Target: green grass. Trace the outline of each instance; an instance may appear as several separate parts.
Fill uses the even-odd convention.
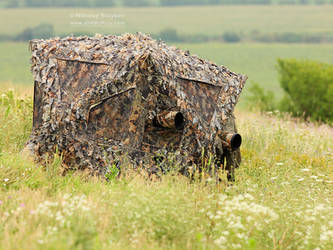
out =
[[[80,31],[94,33],[98,32],[108,34],[142,31],[148,33],[157,33],[166,28],[174,28],[182,34],[220,35],[226,31],[233,31],[243,33],[249,33],[253,31],[258,31],[264,33],[284,32],[305,33],[330,33],[333,20],[333,5],[312,6],[198,6],[154,8],[125,8],[81,9],[62,8],[56,9],[31,8],[27,9],[0,9],[0,19],[4,25],[0,26],[0,34],[16,34],[25,28],[35,26],[43,22],[54,24],[56,34],[75,32]],[[247,96],[247,90],[252,82],[257,82],[266,89],[274,91],[279,98],[282,94],[278,82],[277,75],[275,69],[276,59],[290,57],[315,60],[333,63],[332,52],[333,46],[329,44],[263,44],[247,43],[233,44],[213,43],[203,44],[179,44],[180,48],[188,49],[193,53],[209,59],[219,64],[227,66],[232,70],[249,76],[249,80],[245,88],[243,96]],[[30,72],[28,43],[0,43],[0,85],[4,82],[19,83],[32,86],[32,78]],[[71,24],[72,21],[89,21],[106,22],[103,24]],[[119,19],[101,17],[102,14],[115,15],[120,15]],[[81,16],[89,14],[99,15],[95,18]]]
[[[31,54],[28,48],[29,46],[28,42],[24,43],[0,43],[0,84],[3,84],[5,82],[11,82],[15,84],[23,84],[32,86],[33,82],[32,75],[30,71],[30,60]]]
[[[236,184],[227,185],[225,173],[220,173],[224,180],[217,185],[209,176],[193,183],[181,176],[164,176],[161,181],[148,181],[139,174],[135,173],[109,183],[79,172],[61,176],[61,165],[58,158],[44,166],[38,166],[22,151],[31,131],[32,121],[32,78],[30,72],[28,43],[0,43],[0,249],[212,249],[220,248],[231,249],[316,249],[333,249],[333,129],[329,126],[301,122],[287,117],[279,118],[270,115],[240,111],[236,113],[238,127],[243,139],[242,151],[243,161],[240,169],[236,171]],[[212,35],[231,30],[249,32],[256,29],[263,32],[331,32],[333,6],[221,6],[215,7],[116,9],[102,9],[107,13],[124,14],[125,24],[94,26],[69,26],[71,9],[0,9],[1,28],[0,33],[16,34],[25,28],[44,22],[54,23],[57,34],[77,30],[108,33],[141,31],[155,33],[164,28],[176,27],[178,31],[187,34],[202,33]],[[227,66],[232,70],[249,76],[247,87],[255,80],[267,89],[280,93],[275,68],[276,58],[292,57],[309,59],[332,63],[333,45],[235,44],[180,44],[179,46],[203,57]],[[83,13],[100,13],[101,10],[82,9]],[[13,87],[20,90],[20,97],[6,88]]]
[[[106,34],[132,32],[158,33],[161,29],[174,28],[183,34],[195,34],[220,35],[226,31],[231,31],[247,33],[257,30],[264,33],[285,32],[308,33],[332,33],[333,9],[333,5],[313,6],[274,6],[200,6],[192,7],[146,8],[119,8],[87,9],[71,9],[67,8],[61,9],[44,9],[40,8],[24,9],[0,9],[0,19],[2,24],[0,28],[0,34],[15,34],[22,31],[25,27],[32,27],[44,22],[54,24],[56,34],[67,33],[75,31],[84,31],[93,33],[97,32]],[[81,14],[92,14],[99,15],[99,18],[81,17],[71,17],[78,12]],[[114,19],[101,17],[102,13],[111,14],[118,14],[123,17]],[[70,24],[74,21],[85,22],[96,21],[100,24]]]
[[[306,44],[246,44],[242,43],[236,44],[212,43],[206,44],[178,44],[183,49],[189,49],[192,54],[196,54],[201,57],[206,58],[219,64],[224,65],[236,72],[248,75],[249,79],[244,91],[244,97],[248,94],[247,90],[252,82],[257,82],[266,89],[274,91],[279,96],[281,96],[281,90],[279,86],[277,73],[275,67],[277,58],[287,58],[292,57],[300,59],[307,59],[316,60],[333,64],[333,45],[325,44],[316,45]],[[29,63],[30,53],[28,49],[28,43],[0,43],[0,82],[11,82],[15,84],[20,83],[31,87],[33,82]]]
[[[65,176],[60,175],[61,166],[58,158],[44,167],[35,165],[25,155],[20,153],[30,132],[32,116],[32,97],[19,98],[12,92],[0,92],[0,249],[180,249],[215,249],[219,247],[230,249],[312,249],[319,247],[326,249],[333,249],[333,160],[332,156],[333,140],[333,128],[324,125],[308,124],[287,118],[283,120],[272,116],[253,113],[236,113],[239,130],[243,137],[242,153],[243,159],[241,167],[236,173],[236,184],[227,186],[224,174],[222,183],[217,184],[208,177],[193,183],[181,176],[164,176],[161,181],[148,181],[138,174],[130,173],[125,177],[107,183],[97,178],[88,177],[83,173],[71,173]]]

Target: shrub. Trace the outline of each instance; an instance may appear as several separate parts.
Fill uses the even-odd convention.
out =
[[[158,38],[159,38],[164,41],[169,42],[181,42],[182,40],[180,36],[178,35],[177,30],[173,29],[166,29],[159,32]]]
[[[300,116],[306,119],[309,118],[313,120],[333,122],[333,65],[313,61],[303,60],[299,61],[295,59],[278,59],[278,67],[277,67],[280,79],[280,84],[286,94],[281,103],[280,108],[284,111],[290,112],[296,116]]]
[[[0,34],[0,42],[4,42],[13,40],[13,37],[10,35],[4,34]]]
[[[42,23],[37,26],[33,28],[32,27],[33,38],[43,39],[47,39],[53,36],[54,36],[54,29],[52,24],[44,23]]]
[[[15,40],[22,41],[28,41],[32,39],[33,39],[32,29],[31,28],[27,28],[23,30],[23,31],[16,35]]]
[[[222,36],[224,41],[226,42],[230,42],[230,43],[234,42],[238,42],[240,41],[240,37],[237,33],[229,31],[230,32],[224,32]]]
[[[258,83],[252,83],[252,85],[249,89],[249,90],[251,94],[248,98],[249,103],[250,101],[250,106],[258,109],[262,111],[274,111],[276,108],[276,106],[274,94],[272,91],[266,91],[262,88],[260,87]]]
[[[209,36],[208,36],[204,34],[184,34],[186,35],[182,35],[180,39],[181,39],[182,42],[189,43],[203,43],[213,41],[219,41],[219,37]]]
[[[13,1],[9,1],[6,6],[8,8],[15,8],[19,7],[20,3],[19,4],[19,0],[11,0]]]
[[[27,28],[25,29],[20,33],[16,36],[15,40],[22,41],[28,41],[32,39],[47,39],[53,36],[54,36],[54,29],[52,24],[44,23],[39,24],[39,25],[32,28]]]
[[[295,33],[291,32],[273,33],[267,33],[263,34],[258,31],[253,31],[249,34],[249,38],[254,41],[263,42],[268,42],[289,43],[312,43],[331,42],[332,40],[332,34],[328,33]]]

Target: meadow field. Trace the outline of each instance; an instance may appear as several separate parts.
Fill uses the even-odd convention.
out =
[[[317,249],[333,249],[333,128],[325,124],[305,122],[282,114],[262,113],[249,110],[246,101],[252,83],[257,82],[267,90],[272,90],[279,98],[282,94],[275,68],[277,58],[292,58],[316,60],[333,64],[333,44],[233,43],[179,43],[173,45],[229,68],[233,71],[248,75],[249,79],[236,110],[238,131],[243,137],[241,167],[236,170],[236,183],[228,183],[224,172],[218,173],[222,180],[219,184],[210,176],[203,176],[192,181],[180,175],[168,174],[157,181],[148,180],[142,173],[133,171],[120,178],[115,178],[108,182],[103,177],[92,177],[81,171],[73,171],[62,177],[61,159],[57,157],[51,162],[41,165],[34,163],[30,157],[22,151],[32,129],[33,81],[30,70],[28,42],[0,42],[0,250],[15,249],[233,249]],[[28,27],[32,27],[44,22],[52,24],[57,35],[77,31],[110,34],[140,31],[155,34],[164,29],[172,28],[183,34],[221,35],[224,31],[234,31],[242,33],[264,32],[332,33],[333,15],[333,6],[235,6],[151,8],[77,9],[0,9],[0,34],[14,35]],[[94,18],[87,15],[99,15]]]
[[[333,249],[333,129],[326,125],[308,124],[288,117],[278,118],[269,114],[250,113],[241,111],[236,113],[239,130],[243,137],[242,153],[243,159],[242,165],[236,172],[236,183],[228,184],[224,173],[220,173],[223,182],[217,183],[207,175],[191,183],[187,178],[177,175],[165,175],[158,181],[149,181],[138,172],[131,172],[119,179],[113,179],[109,182],[96,177],[90,177],[81,172],[72,172],[62,177],[59,157],[44,166],[35,165],[27,156],[20,154],[25,142],[28,138],[31,130],[32,112],[32,97],[19,94],[9,90],[0,92],[0,249]]]
[[[139,31],[147,33],[157,33],[164,29],[173,28],[183,34],[193,34],[220,35],[226,31],[231,31],[247,33],[254,31],[269,33],[277,32],[318,33],[333,33],[332,29],[333,17],[333,5],[287,6],[262,6],[199,6],[151,8],[104,8],[100,9],[82,8],[77,9],[73,8],[45,9],[45,8],[11,9],[0,9],[0,21],[6,25],[1,25],[0,30],[0,34],[16,34],[26,28],[35,26],[43,22],[53,24],[56,34],[69,33],[76,31],[110,34],[114,33],[135,32]]]
[[[202,34],[206,36],[221,36],[223,32],[230,31],[241,33],[259,32],[267,34],[288,32],[313,34],[324,33],[332,33],[333,14],[333,5],[287,6],[207,6],[130,8],[77,9],[73,8],[51,9],[39,8],[17,9],[0,9],[0,19],[3,24],[0,28],[0,35],[15,35],[27,28],[35,26],[45,22],[54,25],[55,35],[74,32],[82,32],[112,34],[141,31],[150,34],[156,34],[165,29],[174,29],[181,34],[195,35]],[[248,75],[249,79],[244,91],[246,97],[248,88],[252,82],[257,82],[266,89],[276,92],[278,96],[282,95],[275,67],[277,58],[286,58],[293,57],[301,59],[310,59],[324,62],[333,63],[333,44],[296,44],[252,43],[236,43],[232,44],[212,42],[210,43],[181,43],[175,45],[181,48],[190,50],[192,54],[196,54],[219,64],[227,66],[233,71]],[[32,85],[32,78],[30,72],[28,42],[20,43],[0,42],[0,82],[19,84]]]

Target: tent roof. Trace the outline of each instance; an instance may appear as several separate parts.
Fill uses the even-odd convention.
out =
[[[231,77],[238,81],[242,81],[244,76],[232,72],[223,66],[219,66],[214,63],[202,59],[195,56],[191,56],[188,51],[184,51],[159,41],[157,41],[146,35],[139,33],[135,34],[125,34],[121,36],[116,36],[112,35],[108,36],[82,37],[67,37],[62,39],[58,38],[47,40],[32,40],[31,45],[33,51],[43,49],[45,54],[53,53],[58,58],[70,60],[74,60],[108,64],[113,67],[121,69],[121,68],[134,65],[140,59],[150,56],[156,67],[155,68],[158,72],[164,75],[194,79],[208,82],[220,85]]]
[[[138,33],[136,34],[125,34],[121,36],[110,35],[108,36],[97,35],[94,37],[67,37],[62,39],[57,38],[46,40],[32,40],[30,44],[33,60],[41,60],[41,62],[33,62],[33,66],[40,65],[43,67],[53,67],[53,62],[50,66],[50,58],[78,61],[110,65],[111,71],[115,72],[115,78],[120,77],[134,67],[143,67],[168,79],[183,78],[200,82],[221,86],[223,90],[220,94],[223,96],[222,101],[227,99],[226,103],[230,112],[236,103],[247,78],[246,76],[234,73],[225,67],[216,65],[216,64],[192,55],[188,51],[184,51],[172,46],[167,45],[161,41],[157,41],[146,35]]]

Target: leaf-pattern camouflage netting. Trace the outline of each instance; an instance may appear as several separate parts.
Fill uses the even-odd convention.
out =
[[[183,51],[139,33],[135,35],[82,37],[57,38],[48,40],[33,40],[30,44],[32,55],[32,70],[35,82],[33,131],[28,146],[33,152],[38,161],[42,161],[57,152],[63,155],[63,164],[69,168],[87,168],[94,173],[105,174],[110,164],[125,158],[129,159],[135,167],[139,166],[151,171],[161,168],[161,157],[156,163],[156,155],[173,153],[186,174],[186,166],[199,165],[202,159],[202,151],[212,153],[220,163],[229,169],[237,167],[240,161],[239,148],[232,149],[228,135],[236,133],[233,111],[246,80],[246,76],[234,73],[224,67],[191,55],[188,51]]]

